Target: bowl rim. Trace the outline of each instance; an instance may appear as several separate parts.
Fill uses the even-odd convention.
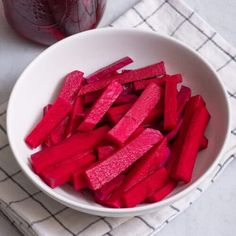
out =
[[[125,28],[100,28],[76,34],[60,41],[51,46],[38,55],[24,70],[19,77],[12,90],[8,104],[6,122],[7,120],[7,130],[9,143],[14,155],[14,157],[21,168],[26,175],[38,188],[51,197],[61,203],[79,211],[97,215],[107,215],[116,217],[123,216],[132,216],[157,209],[158,208],[168,205],[184,197],[202,183],[213,171],[222,155],[229,137],[231,120],[229,102],[226,90],[219,76],[211,65],[206,61],[196,52],[191,48],[178,40],[166,35],[161,34],[154,32],[141,29]],[[209,68],[214,75],[222,90],[227,107],[226,106],[227,118],[227,128],[223,144],[214,161],[205,173],[194,182],[178,193],[159,202],[146,205],[141,205],[137,207],[129,208],[108,208],[80,203],[66,198],[44,184],[43,181],[39,181],[38,176],[36,176],[30,168],[25,168],[25,165],[18,154],[17,147],[12,140],[14,132],[11,128],[10,118],[14,105],[15,95],[19,86],[24,78],[26,73],[39,61],[50,52],[59,48],[73,40],[84,37],[89,37],[90,35],[107,33],[107,32],[130,33],[151,35],[171,42],[190,52]]]

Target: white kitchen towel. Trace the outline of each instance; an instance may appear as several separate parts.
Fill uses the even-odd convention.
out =
[[[234,146],[236,142],[236,78],[234,78],[236,73],[236,50],[230,45],[193,11],[180,0],[143,0],[109,26],[118,27],[133,27],[156,31],[156,32],[170,35],[184,42],[200,53],[219,73],[227,91],[230,100],[232,115],[232,123],[230,139],[227,145],[227,151],[223,156],[211,176],[186,197],[171,205],[163,208],[156,212],[131,218],[113,218],[93,216],[75,211],[64,206],[56,202],[37,189],[24,175],[16,163],[14,159],[8,143],[5,123],[7,103],[0,105],[0,207],[2,211],[21,232],[25,235],[40,235],[44,236],[48,235],[52,236],[65,235],[86,235],[90,236],[109,235],[121,235],[130,236],[138,235],[142,236],[155,234],[165,226],[173,219],[190,206],[210,186],[225,168],[235,157],[236,150]]]

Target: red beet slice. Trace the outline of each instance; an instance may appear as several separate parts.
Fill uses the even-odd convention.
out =
[[[165,85],[165,81],[166,83],[165,79],[164,79],[161,77],[156,77],[154,78],[141,80],[133,82],[133,87],[135,91],[139,91],[144,89],[151,83],[155,83],[160,86],[161,86]]]
[[[114,80],[122,84],[128,83],[139,80],[156,76],[165,75],[165,71],[164,62],[159,62],[161,63],[158,63],[141,68],[134,70],[112,77],[105,79],[99,80],[87,85],[83,86],[78,94],[82,95],[100,90],[106,87]]]
[[[178,134],[182,124],[183,120],[182,118],[178,123],[174,129],[167,133],[166,138],[168,142],[171,142],[177,135]]]
[[[76,129],[82,120],[83,116],[82,115],[84,111],[83,102],[83,98],[80,96],[78,96],[74,104],[73,109],[71,113],[69,123],[67,132],[68,136],[71,136],[74,132],[75,134]]]
[[[206,149],[208,146],[208,139],[204,136],[201,141],[200,146],[200,150]]]
[[[129,57],[124,57],[98,70],[86,77],[88,83],[91,83],[98,80],[103,78],[104,76],[109,75],[126,66],[129,64],[130,64],[134,61]]]
[[[69,181],[73,173],[79,168],[83,167],[96,161],[96,156],[91,153],[83,153],[75,156],[62,162],[43,171],[40,175],[45,182],[46,183],[52,188],[55,188],[64,184]]]
[[[71,111],[72,107],[71,103],[81,87],[83,79],[83,73],[79,71],[73,71],[66,76],[65,80],[58,97],[52,107],[36,126],[34,128],[26,138],[25,141],[31,148],[35,148],[42,144],[49,135],[61,122],[69,113]]]
[[[159,169],[165,166],[167,162],[168,158],[169,160],[170,154],[171,152],[169,147],[167,146],[167,142],[166,138],[163,138],[162,142],[161,142],[157,148],[153,150],[155,152],[156,156],[155,163],[156,169]]]
[[[133,84],[134,90],[137,91],[145,89],[149,84],[153,82],[160,86],[165,86],[167,79],[167,78],[171,78],[171,80],[175,81],[177,83],[181,83],[182,81],[182,76],[180,74],[176,74],[176,75],[160,77],[149,79],[142,80],[138,81],[135,81]]]
[[[169,180],[168,172],[167,172],[165,168],[161,168],[161,169],[154,172],[128,190],[129,191],[124,191],[122,187],[122,184],[117,190],[117,191],[112,194],[111,198],[106,201],[106,204],[111,207],[117,207],[115,208],[126,207],[133,207],[143,202],[146,198],[150,196],[157,190],[163,187]]]
[[[206,106],[206,104],[202,97],[203,96],[198,95],[194,95],[196,96],[191,97],[187,104],[186,109],[186,111],[188,107],[188,112],[185,111],[185,113],[187,113],[189,118],[190,120],[190,118],[196,109],[200,108],[198,107]]]
[[[160,144],[158,144],[151,150],[147,153],[137,162],[133,165],[130,171],[127,176],[123,185],[123,190],[126,191],[141,181],[153,172],[163,167],[166,161],[167,157],[167,142],[165,138],[164,138]]]
[[[138,98],[135,94],[131,94],[123,95],[121,94],[114,103],[114,105],[118,105],[130,103],[134,103],[137,99]]]
[[[85,118],[79,126],[78,129],[80,131],[88,131],[93,129],[101,120],[105,114],[109,109],[120,94],[122,92],[123,88],[119,83],[114,81],[108,86],[102,94],[100,98],[97,100],[88,113]]]
[[[84,95],[84,104],[87,105],[93,104],[101,95],[101,93],[99,90],[98,92],[90,93]]]
[[[129,102],[129,100],[134,101],[137,99],[137,96],[130,93],[133,91],[132,86],[131,84],[126,84],[128,85],[123,85],[123,90],[119,97],[118,98],[115,102],[117,104],[121,104]],[[96,91],[98,92],[89,93],[85,94],[84,97],[84,103],[85,105],[89,105],[95,102],[100,96],[102,91]],[[126,98],[126,95],[130,95],[128,96]]]
[[[154,193],[146,199],[146,202],[152,203],[160,201],[170,194],[175,188],[176,188],[177,184],[175,181],[171,180],[169,180],[169,182],[164,186],[160,189],[159,189]]]
[[[73,188],[76,190],[80,190],[88,187],[88,183],[87,179],[85,175],[85,171],[89,166],[90,165],[83,167],[78,169],[78,170],[74,172],[72,176],[72,180]]]
[[[66,136],[66,132],[68,124],[68,118],[66,117],[59,125],[58,127],[57,127],[51,132],[50,137],[51,141],[53,145],[58,143],[64,140]]]
[[[190,98],[191,94],[191,89],[185,86],[181,86],[181,88],[177,96],[177,114],[178,120],[180,119],[187,103]]]
[[[165,91],[164,113],[164,130],[171,130],[176,127],[177,121],[177,85],[176,81],[172,80],[171,78],[167,78],[166,82]]]
[[[183,123],[180,130],[179,136],[177,137],[175,146],[173,148],[173,154],[172,158],[175,160],[173,165],[171,169],[171,175],[173,179],[187,183],[191,181],[193,169],[200,146],[201,141],[204,136],[204,133],[210,118],[210,115],[205,106],[201,106],[195,110],[189,118],[189,109],[191,112],[192,107],[186,109],[186,114],[184,117]]]
[[[167,133],[166,137],[168,142],[172,141],[175,138],[179,131],[183,121],[182,117],[181,119],[184,110],[186,106],[187,102],[188,102],[191,95],[191,91],[190,88],[186,87],[187,86],[182,86],[177,96],[177,124],[174,129]]]
[[[66,131],[68,123],[68,121],[67,116],[51,133],[49,136],[43,144],[48,147],[49,147],[60,142],[64,139],[66,135]],[[49,111],[52,106],[50,103],[49,105],[45,106],[44,109],[44,117],[48,111]]]
[[[72,109],[72,105],[68,102],[60,98],[59,97],[47,113],[39,122],[33,129],[30,133],[26,138],[25,141],[31,148],[35,148],[37,147],[44,142],[53,130],[62,122]]]
[[[168,162],[167,168],[170,172],[177,164],[178,159],[175,157],[174,152],[180,147],[182,140],[180,139],[183,139],[188,128],[189,127],[192,116],[195,111],[196,110],[200,107],[205,106],[205,103],[202,97],[198,95],[191,97],[187,103],[186,108],[186,110],[184,114],[184,119],[182,123],[180,131],[178,135],[178,139],[175,139],[174,143],[173,144],[172,153],[171,157]]]
[[[114,125],[124,116],[131,107],[133,105],[132,103],[128,103],[128,104],[121,105],[113,107],[110,108],[107,113],[107,116],[110,122]]]
[[[111,145],[103,145],[105,146],[101,146],[97,147],[98,159],[101,160],[102,160],[114,153],[115,149],[115,147]]]
[[[87,150],[89,150],[97,146],[104,138],[107,134],[109,127],[107,126],[103,126],[93,131],[86,133],[79,133],[74,135],[60,143],[51,147],[47,148],[44,149],[36,153],[31,156],[32,167],[35,172],[35,173],[39,174],[40,173],[47,168],[66,159],[74,156]]]
[[[134,132],[142,123],[158,103],[160,100],[162,93],[162,89],[158,86],[156,84],[152,83],[145,89],[141,95],[126,114],[123,117],[109,132],[108,134],[109,138],[120,145],[122,145]]]
[[[97,190],[94,192],[94,196],[96,201],[97,202],[101,204],[109,198],[113,191],[119,187],[125,178],[125,175],[120,175],[118,176],[109,182],[101,188]]]
[[[159,189],[165,185],[169,179],[168,173],[165,168],[163,168],[153,173],[147,177],[142,181],[126,192],[124,194],[122,197],[124,204],[125,207],[133,207],[143,202],[146,198],[150,196],[158,189]]]
[[[160,120],[163,115],[163,110],[164,110],[162,105],[160,103],[159,105],[161,106],[158,106],[152,110],[143,122],[143,125],[148,125],[152,123],[157,122]]]
[[[63,85],[59,94],[59,97],[67,101],[73,102],[82,85],[83,79],[83,73],[79,71],[74,71],[70,73],[66,76],[66,77]]]
[[[150,129],[145,129],[140,135],[132,140],[111,156],[95,164],[86,171],[86,175],[88,179],[91,188],[95,190],[100,188],[120,174],[130,167],[130,166],[152,148],[155,144],[159,142],[162,136],[160,132],[156,130]]]
[[[49,136],[48,136],[44,142],[42,144],[42,148],[46,147],[50,147],[52,144],[52,143]],[[43,118],[52,106],[52,104],[49,104],[43,108]]]

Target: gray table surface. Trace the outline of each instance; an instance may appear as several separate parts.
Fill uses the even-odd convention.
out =
[[[198,236],[202,235],[215,236],[232,236],[236,235],[236,228],[235,224],[236,214],[236,162],[233,162],[227,169],[219,179],[198,201],[193,204],[191,208],[181,215],[159,233],[158,236],[190,236]],[[4,18],[1,0],[0,2],[0,91],[0,103],[4,102],[9,94],[18,76],[31,60],[37,56],[45,47],[34,44],[22,39],[9,28]],[[184,0],[191,6],[208,22],[231,43],[236,47],[236,0]],[[108,0],[108,5],[106,13],[101,23],[101,26],[107,25],[128,9],[139,0]],[[0,236],[10,235],[13,236],[19,236],[20,234],[10,222],[0,212]]]

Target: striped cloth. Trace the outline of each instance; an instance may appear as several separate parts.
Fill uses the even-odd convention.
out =
[[[108,235],[142,236],[155,234],[165,226],[173,219],[190,206],[210,186],[225,168],[235,157],[236,150],[234,146],[236,139],[236,109],[232,109],[232,122],[231,136],[227,146],[227,152],[223,155],[214,172],[208,179],[187,196],[171,205],[163,208],[156,212],[131,218],[113,218],[93,216],[75,211],[64,206],[56,202],[48,197],[36,188],[24,175],[16,163],[14,159],[8,143],[5,124],[7,103],[0,105],[0,207],[2,211],[19,230],[25,235],[56,235],[87,235],[91,236]],[[231,108],[236,106],[236,82],[233,77],[236,72],[236,50],[231,46],[194,12],[180,0],[143,0],[110,25],[116,27],[133,27],[156,31],[161,33],[170,35],[184,42],[189,45],[201,54],[218,71],[227,90],[231,105]]]

